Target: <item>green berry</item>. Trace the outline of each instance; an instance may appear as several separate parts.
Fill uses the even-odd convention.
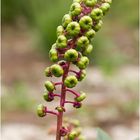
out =
[[[100,20],[99,21],[93,28],[96,32],[100,30],[102,26],[103,22],[104,21]]]
[[[45,75],[46,77],[50,77],[51,75],[50,67],[47,67],[45,70]]]
[[[54,43],[51,48],[52,49],[56,49],[57,48],[56,43]]]
[[[103,13],[101,9],[100,8],[96,8],[92,10],[91,15],[90,15],[93,20],[99,20],[103,17]]]
[[[87,5],[85,6],[93,7],[97,2],[97,0],[84,0],[84,3]]]
[[[86,30],[90,29],[92,26],[92,21],[91,17],[87,16],[83,16],[80,20],[79,23],[81,27],[82,28]]]
[[[71,16],[69,14],[65,14],[62,20],[62,24],[64,28],[65,27],[66,29],[67,26],[72,20]]]
[[[108,3],[103,3],[100,7],[100,8],[105,16],[106,12],[108,12],[110,8],[110,4]]]
[[[91,53],[93,49],[93,46],[90,44],[84,49],[83,54],[83,55],[87,55]]]
[[[43,117],[46,116],[45,109],[46,107],[43,105],[41,104],[37,106],[37,113],[39,117]]]
[[[89,39],[95,38],[94,37],[96,33],[93,29],[90,29],[90,30],[86,32],[85,36]]]
[[[45,93],[44,91],[43,97],[45,101],[50,102],[53,100],[54,100],[54,99],[53,95],[52,98],[47,91]]]
[[[58,26],[57,29],[57,36],[63,35],[64,31],[64,30],[63,26]]]
[[[82,91],[80,96],[75,98],[75,101],[79,102],[83,101],[86,97],[86,94],[83,92]]]
[[[58,35],[58,38],[56,42],[57,47],[59,48],[63,48],[67,47],[67,39],[64,35],[60,35],[59,37]]]
[[[49,52],[49,56],[51,61],[54,62],[58,61],[58,53],[56,49],[54,48],[52,48]]]
[[[60,106],[57,106],[55,109],[59,112],[65,112],[65,108]]]
[[[68,140],[74,140],[77,136],[77,132],[76,131],[72,131],[68,136]]]
[[[75,2],[71,5],[70,10],[70,12],[72,16],[76,16],[80,14],[82,10],[82,9],[81,5],[77,2]]]
[[[68,35],[73,36],[75,36],[79,34],[80,32],[80,25],[76,22],[72,21],[74,22],[69,23],[66,29],[66,30],[68,34]]]
[[[79,77],[77,77],[78,81],[82,81],[86,76],[86,71],[85,70],[81,70]]]
[[[81,57],[79,61],[77,63],[78,68],[79,66],[79,69],[85,69],[89,63],[89,59],[85,56],[82,56],[84,57]]]
[[[78,56],[78,52],[77,51],[73,49],[70,49],[66,51],[64,55],[64,57],[67,61],[71,61],[72,62],[77,60]]]
[[[61,77],[62,76],[64,72],[63,68],[59,65],[57,64],[55,64],[51,66],[51,73],[56,77]]]
[[[71,88],[75,87],[78,82],[77,78],[74,76],[67,76],[67,77],[64,82],[65,86],[69,88]]]
[[[86,36],[82,36],[77,40],[76,45],[78,46],[75,48],[79,51],[80,50],[89,44],[89,41],[87,37]]]
[[[45,86],[47,90],[51,92],[55,90],[55,88],[54,84],[50,81],[45,81]]]
[[[104,0],[104,2],[111,4],[112,2],[112,0]]]

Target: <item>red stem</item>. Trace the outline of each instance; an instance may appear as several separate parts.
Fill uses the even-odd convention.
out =
[[[65,90],[68,91],[72,93],[77,97],[81,96],[80,95],[80,94],[75,92],[75,91],[68,89]]]
[[[64,54],[59,54],[58,57],[64,57]]]
[[[64,85],[64,81],[68,74],[69,69],[70,65],[69,61],[67,67],[64,71],[64,73],[62,78],[62,82],[61,95],[60,106],[63,107],[64,107],[65,103],[66,91],[66,86]],[[57,129],[56,136],[56,140],[61,140],[61,136],[60,131],[62,127],[63,116],[63,112],[58,112],[57,121]]]
[[[62,85],[62,82],[59,82],[55,83],[55,86],[60,85]]]
[[[65,103],[69,103],[74,104],[76,102],[70,101],[65,101]]]
[[[61,97],[61,95],[55,94],[52,95],[54,96]]]
[[[73,70],[69,70],[69,72],[72,72],[76,74],[77,75],[80,73]]]
[[[58,113],[52,111],[48,111],[47,109],[46,113],[52,114],[58,116]]]

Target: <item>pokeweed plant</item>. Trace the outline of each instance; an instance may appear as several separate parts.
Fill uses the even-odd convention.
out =
[[[72,90],[77,84],[85,78],[86,74],[85,70],[89,64],[89,60],[87,56],[93,49],[91,42],[95,35],[100,29],[103,23],[102,18],[107,12],[110,8],[110,4],[112,3],[112,0],[73,0],[73,2],[68,13],[69,14],[65,14],[62,20],[62,25],[57,27],[57,41],[53,44],[51,49],[49,53],[50,60],[56,63],[51,66],[45,69],[45,73],[46,77],[62,77],[62,81],[59,82],[47,81],[44,83],[46,90],[43,95],[44,99],[48,102],[52,102],[56,96],[60,99],[60,104],[56,107],[56,111],[52,111],[42,104],[38,105],[37,110],[38,116],[43,117],[47,115],[47,114],[51,114],[56,115],[57,119],[57,125],[56,140],[61,140],[62,136],[66,140],[81,140],[85,139],[81,135],[81,131],[77,130],[78,126],[69,122],[69,125],[64,125],[63,113],[66,111],[65,106],[66,103],[72,104],[74,108],[81,108],[82,102],[86,97],[86,93],[82,91],[78,92]],[[66,99],[66,93],[73,94],[75,100],[71,101]],[[61,87],[61,93],[59,94],[55,93],[56,88],[60,85]],[[72,64],[79,68],[75,71],[71,66]]]

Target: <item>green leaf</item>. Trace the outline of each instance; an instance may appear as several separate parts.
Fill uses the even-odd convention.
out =
[[[104,131],[99,128],[97,128],[97,140],[112,140],[109,135],[104,132]]]

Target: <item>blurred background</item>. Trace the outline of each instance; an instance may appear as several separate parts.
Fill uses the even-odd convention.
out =
[[[42,97],[42,94],[44,90],[43,84],[46,79],[44,75],[44,69],[51,64],[48,58],[48,52],[51,46],[56,41],[56,27],[61,24],[61,20],[64,14],[68,12],[72,0],[5,0],[1,0],[2,10],[2,92],[1,96],[2,106],[2,140],[45,140],[43,139],[54,140],[54,135],[48,135],[49,128],[55,126],[56,122],[56,117],[48,116],[45,118],[38,118],[36,114],[36,106],[41,103],[47,104],[52,110],[58,103],[57,99],[53,102],[49,103],[45,103]],[[87,78],[77,86],[75,90],[84,90],[87,94],[87,98],[84,102],[83,108],[78,110],[73,109],[71,106],[67,106],[67,111],[65,115],[79,120],[84,128],[82,133],[86,136],[87,140],[95,140],[96,136],[96,127],[100,127],[110,134],[113,140],[134,140],[138,135],[138,110],[139,104],[138,97],[138,52],[138,27],[139,23],[138,14],[138,0],[114,0],[110,11],[104,19],[104,23],[102,29],[97,34],[93,42],[94,49],[92,54],[90,56],[90,65],[87,70]]]

